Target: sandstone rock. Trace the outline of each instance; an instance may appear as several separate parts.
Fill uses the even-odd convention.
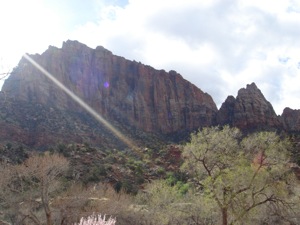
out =
[[[217,124],[215,125],[223,125],[227,124],[232,125],[234,121],[234,108],[236,101],[236,99],[232,96],[228,96],[224,103],[222,105],[217,114]]]
[[[236,99],[230,95],[222,105],[218,113],[217,118],[217,123],[221,125],[229,124],[229,125],[237,127],[243,130],[270,129],[281,129],[282,125],[279,118],[276,114],[271,104],[265,98],[261,92],[257,87],[255,83],[252,83],[245,88],[239,89]]]
[[[174,71],[157,70],[149,66],[114,55],[109,51],[100,46],[95,49],[90,48],[76,41],[65,41],[62,48],[50,47],[43,54],[29,55],[34,60],[86,103],[94,109],[120,131],[135,141],[139,146],[148,146],[144,143],[151,143],[158,146],[165,142],[167,136],[177,137],[176,134],[186,134],[193,130],[207,126],[228,124],[239,128],[244,131],[259,130],[279,130],[284,129],[289,132],[300,132],[300,110],[285,109],[281,117],[276,115],[271,104],[265,98],[257,86],[253,83],[239,90],[237,97],[229,96],[218,111],[210,95],[203,92],[194,85],[184,79],[181,75]],[[110,149],[115,148],[122,148],[123,144],[108,130],[94,119],[58,87],[23,57],[19,63],[5,83],[0,94],[0,142],[18,142],[30,146],[42,148],[61,142],[74,143],[88,143],[105,146]]]
[[[283,121],[284,127],[288,132],[299,132],[300,130],[300,110],[294,110],[287,107],[288,108],[285,108],[281,116]]]
[[[101,47],[93,49],[76,41],[68,41],[63,43],[62,48],[50,47],[42,54],[30,55],[36,62],[54,76],[69,89],[105,118],[114,122],[114,125],[126,125],[135,129],[156,134],[169,134],[194,130],[200,127],[212,125],[217,111],[217,107],[209,94],[203,92],[174,71],[167,72],[163,70],[157,70],[149,66],[114,55],[109,51]],[[85,111],[80,107],[58,87],[23,57],[19,64],[4,84],[2,90],[11,99],[46,106],[50,109],[79,112]],[[47,137],[47,132],[53,132],[44,130],[43,138]],[[36,137],[38,135],[30,134]]]

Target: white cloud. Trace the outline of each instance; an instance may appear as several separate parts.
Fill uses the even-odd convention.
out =
[[[109,1],[98,0],[98,19],[79,24],[69,33],[68,38],[80,41],[92,47],[101,45],[110,50],[115,54],[150,65],[158,69],[175,70],[183,75],[187,79],[211,95],[219,106],[226,99],[227,95],[236,95],[238,90],[250,82],[255,82],[280,115],[285,105],[294,108],[300,108],[300,94],[296,85],[300,83],[299,71],[300,53],[300,28],[300,3],[295,0],[208,0],[204,1],[196,0],[154,0],[150,1],[130,0],[127,5],[108,4]],[[38,36],[51,44],[46,36],[51,34],[42,28],[41,29],[45,34]],[[52,22],[41,20],[40,24],[45,23],[54,26]],[[54,33],[57,38],[63,40],[61,35]],[[45,10],[46,14],[50,15],[52,11]],[[63,26],[58,30],[64,30]]]
[[[62,21],[63,15],[60,17],[52,10],[43,5],[42,1],[34,0],[23,1],[15,0],[11,0],[9,1],[1,2],[0,9],[0,25],[1,31],[0,52],[0,56],[6,59],[7,62],[12,62],[8,67],[12,66],[11,64],[16,65],[18,61],[24,53],[30,51],[33,53],[39,53],[43,51],[51,44],[60,44],[65,33],[64,30],[65,27]]]

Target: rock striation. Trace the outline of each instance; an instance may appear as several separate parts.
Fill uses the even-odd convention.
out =
[[[257,87],[255,83],[253,83],[244,88],[240,89],[236,98],[229,96],[222,105],[217,115],[217,124],[222,125],[226,124],[240,128],[242,130],[247,130],[276,129],[282,129],[283,126],[280,119],[276,114],[270,102],[267,101],[261,91]]]

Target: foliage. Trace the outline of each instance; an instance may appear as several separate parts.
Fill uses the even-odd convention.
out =
[[[181,195],[175,187],[169,186],[166,182],[162,180],[157,180],[159,181],[154,181],[145,188],[145,192],[141,192],[136,196],[137,203],[137,207],[145,206],[147,210],[143,211],[145,217],[152,220],[153,224],[168,224],[171,220],[175,220],[175,215],[179,215],[177,216],[180,217],[177,210],[175,210],[176,206],[175,205],[180,202]]]
[[[127,212],[129,207],[132,203],[132,196],[125,193],[124,192],[116,193],[110,185],[105,183],[99,183],[95,185],[88,187],[78,183],[74,183],[64,192],[55,198],[52,202],[52,206],[57,212],[55,220],[55,224],[67,225],[77,223],[82,218],[86,218],[93,214],[97,215],[100,214],[104,215],[108,215],[108,217],[118,218],[118,224],[122,224],[121,222],[129,213]]]
[[[17,223],[28,220],[35,224],[41,224],[41,220],[46,220],[48,225],[52,225],[52,210],[50,204],[52,195],[56,194],[60,185],[60,179],[68,168],[68,161],[62,156],[55,154],[51,155],[47,153],[43,155],[35,155],[29,158],[20,165],[2,165],[0,168],[2,178],[0,182],[0,202],[7,215],[13,223]],[[43,210],[44,216],[40,215]]]
[[[80,221],[87,222],[91,214],[97,220],[99,214],[110,216],[117,219],[117,224],[145,225],[156,224],[166,225],[170,224],[174,225],[251,224],[300,224],[297,218],[299,196],[294,175],[289,168],[291,144],[274,133],[262,132],[243,137],[239,130],[234,128],[225,127],[221,128],[206,128],[197,133],[192,133],[190,142],[181,147],[160,150],[163,155],[158,154],[157,149],[148,154],[148,149],[144,150],[147,157],[134,154],[129,151],[121,152],[115,149],[110,152],[91,147],[87,144],[61,145],[52,154],[47,153],[38,155],[18,149],[24,156],[21,161],[14,159],[15,147],[8,144],[3,147],[2,151],[6,164],[0,165],[0,221],[9,221],[13,224],[46,224],[48,219],[48,223],[66,225]],[[69,161],[55,152],[68,156],[71,166],[66,177],[64,177]],[[179,166],[184,161],[180,171]]]
[[[190,184],[188,184],[186,178],[182,173],[178,172],[176,173],[172,172],[168,172],[166,176],[166,183],[171,186],[175,186],[182,195],[186,194],[189,190],[190,188]]]
[[[26,159],[28,158],[28,153],[24,148],[23,146],[15,146],[11,143],[6,143],[6,145],[1,147],[0,148],[0,162],[5,163],[10,163],[12,164],[21,163]]]
[[[214,204],[209,204],[205,199],[200,196],[196,197],[192,189],[190,188],[184,193],[179,189],[177,185],[169,185],[167,180],[156,180],[146,186],[144,190],[138,193],[135,199],[136,203],[133,208],[142,219],[134,224],[157,224],[164,225],[175,224],[179,225],[216,224],[216,214],[214,208]],[[137,214],[131,221],[138,220]]]
[[[295,206],[294,202],[290,201],[295,183],[295,177],[289,167],[289,154],[288,152],[290,145],[287,140],[281,140],[275,133],[263,132],[254,134],[242,139],[240,131],[235,128],[230,128],[227,126],[222,129],[216,128],[205,128],[201,131],[191,135],[191,141],[184,146],[183,156],[184,160],[182,170],[187,172],[192,177],[195,184],[200,190],[201,195],[205,197],[207,201],[215,204],[219,210],[221,224],[237,224],[256,219],[257,211],[265,211],[272,209],[277,210],[263,216],[271,217],[271,213],[281,214],[277,217],[287,219],[287,215],[283,215],[279,212],[292,212],[291,209]]]

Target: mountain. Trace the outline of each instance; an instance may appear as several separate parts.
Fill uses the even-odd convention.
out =
[[[133,130],[161,137],[165,135],[170,136],[179,133],[186,133],[204,126],[210,126],[214,121],[217,111],[217,107],[210,95],[205,93],[174,71],[167,72],[163,70],[157,70],[149,66],[114,55],[102,47],[92,49],[76,41],[66,41],[61,48],[51,47],[42,54],[29,56],[62,83],[70,90],[98,113],[115,126],[130,134]],[[3,86],[2,92],[8,100],[2,102],[1,110],[10,110],[7,115],[19,114],[12,120],[20,125],[8,128],[14,134],[16,128],[21,135],[16,136],[27,138],[26,142],[38,147],[56,140],[81,141],[85,137],[87,142],[99,143],[99,135],[109,132],[93,119],[88,118],[87,113],[59,88],[26,59],[22,58],[19,64],[14,70]],[[6,134],[5,138],[11,136]],[[90,130],[86,127],[94,129]]]
[[[218,112],[217,117],[217,124],[222,125],[228,124],[239,128],[243,130],[250,130],[273,129],[282,129],[283,127],[280,117],[277,116],[270,102],[267,101],[261,91],[257,87],[255,83],[253,83],[244,88],[240,89],[236,98],[232,96],[228,96]]]
[[[183,140],[190,132],[203,127],[229,124],[247,132],[257,130],[280,130],[296,133],[300,131],[300,110],[294,110],[286,108],[281,116],[277,116],[271,104],[266,99],[254,82],[238,91],[237,97],[229,96],[218,110],[211,96],[201,90],[174,71],[157,70],[149,66],[114,55],[108,50],[99,46],[95,50],[77,41],[65,41],[61,49],[51,46],[42,54],[29,55],[31,59],[52,75],[62,84],[107,121],[106,125],[93,117],[58,86],[47,77],[27,59],[23,57],[4,84],[0,96],[0,143],[9,142],[21,143],[36,149],[45,149],[54,144],[65,143],[87,143],[108,148],[126,148],[130,142],[137,146],[160,146],[166,143]],[[111,125],[130,140],[122,141],[110,127]]]
[[[300,130],[300,110],[294,110],[287,107],[286,107],[283,112],[282,115],[283,124],[286,130],[290,132],[299,132]]]

